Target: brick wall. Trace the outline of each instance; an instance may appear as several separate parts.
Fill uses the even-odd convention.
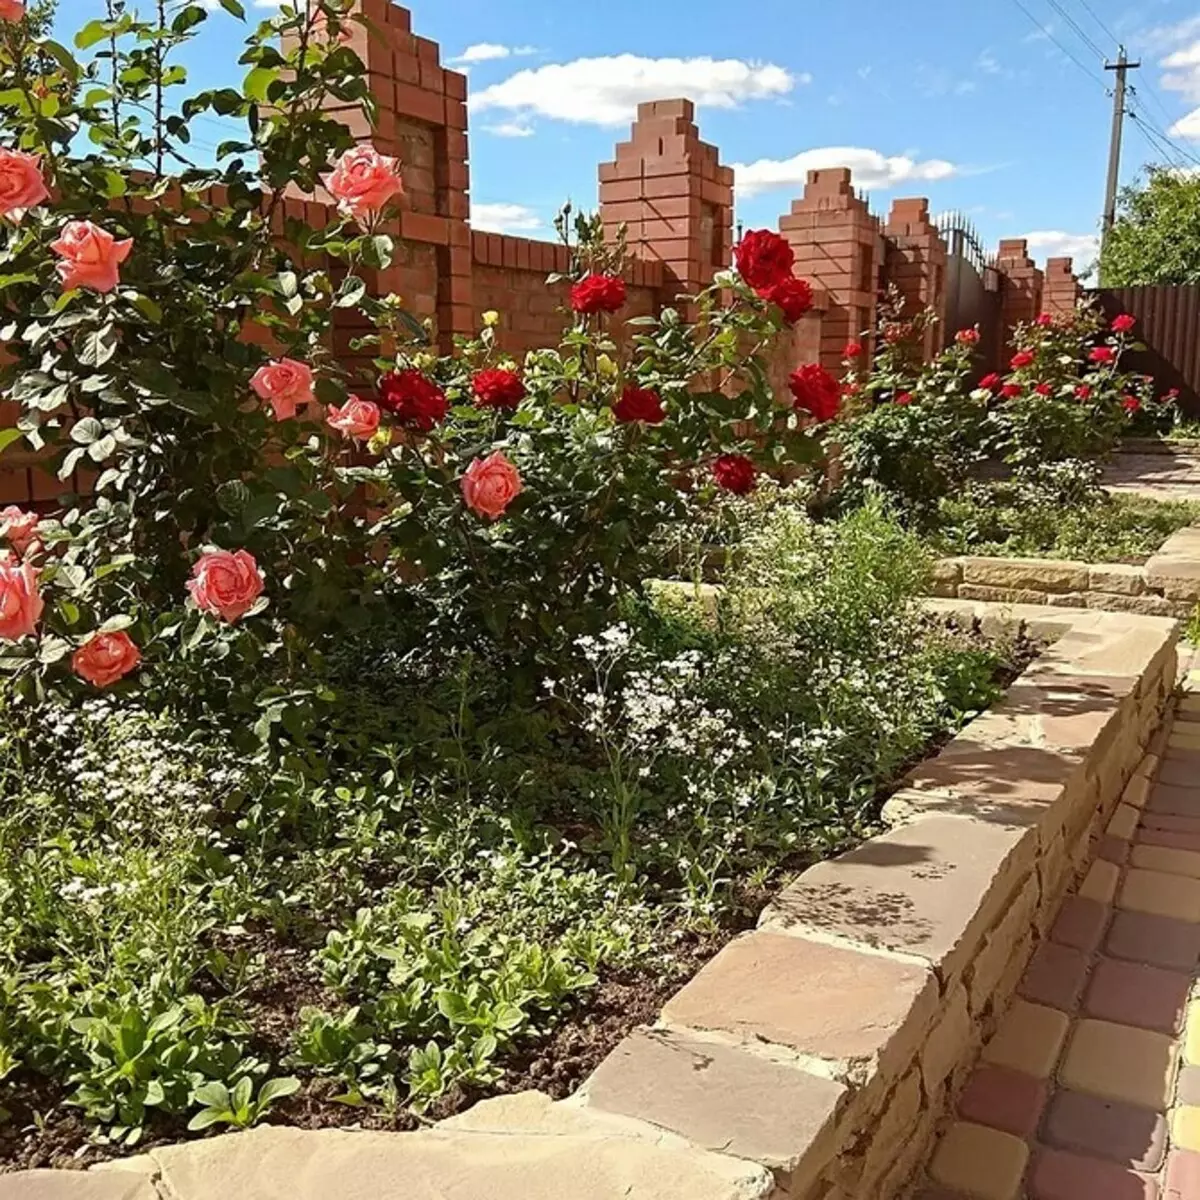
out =
[[[395,261],[387,270],[367,274],[368,286],[377,294],[396,293],[413,315],[431,322],[439,349],[449,351],[455,336],[476,331],[485,310],[500,313],[499,344],[514,356],[558,342],[565,286],[546,287],[545,275],[567,268],[567,251],[556,244],[471,230],[467,77],[442,66],[438,44],[413,33],[410,12],[389,0],[357,0],[373,31],[352,24],[352,44],[364,62],[379,114],[374,128],[354,108],[332,108],[356,137],[401,160],[405,192],[403,208],[388,231],[398,240]],[[690,100],[668,98],[639,105],[628,139],[616,144],[613,159],[598,166],[600,214],[608,231],[625,224],[629,249],[627,317],[649,314],[701,288],[732,263],[734,179],[715,146],[702,140]],[[916,307],[945,308],[946,249],[922,198],[898,199],[884,225],[854,190],[849,169],[811,171],[805,189],[778,224],[796,253],[797,271],[812,282],[819,298],[813,313],[779,341],[771,361],[771,380],[783,390],[788,372],[807,360],[838,370],[843,344],[874,327],[878,289],[893,281]],[[997,265],[1002,279],[1004,330],[1040,311],[1043,283],[1022,242],[1004,242]],[[31,455],[11,446],[0,462],[0,502],[51,504],[68,486],[45,475]],[[337,311],[334,347],[348,367],[366,366],[371,356],[354,353],[350,342],[365,330],[355,313]],[[287,210],[319,228],[331,218],[327,195],[287,197]],[[1067,260],[1054,260],[1047,275],[1047,304],[1067,305],[1074,280]],[[17,406],[0,399],[0,428],[16,423]],[[932,334],[924,350],[928,357],[939,348]],[[91,477],[79,476],[73,486],[86,491]]]

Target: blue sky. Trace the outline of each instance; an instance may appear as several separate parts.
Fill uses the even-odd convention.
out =
[[[891,0],[762,0],[744,7],[721,0],[608,0],[602,4],[565,4],[560,0],[413,0],[413,30],[441,42],[444,61],[467,67],[472,95],[471,138],[472,199],[476,225],[548,237],[551,216],[563,199],[595,204],[597,165],[625,135],[638,100],[684,94],[697,99],[701,135],[719,146],[723,162],[740,165],[737,218],[752,227],[772,224],[801,189],[806,167],[846,162],[881,213],[895,196],[928,195],[935,211],[962,209],[992,245],[1001,237],[1030,235],[1035,253],[1091,256],[1102,200],[1112,108],[1099,52],[1115,55],[1115,34],[1143,61],[1130,104],[1142,120],[1127,122],[1123,178],[1130,181],[1146,162],[1200,163],[1200,1],[1189,0],[937,0],[905,5]],[[217,11],[192,58],[192,83],[202,85],[236,78],[237,22]],[[100,0],[62,0],[58,25],[66,33],[100,12]]]

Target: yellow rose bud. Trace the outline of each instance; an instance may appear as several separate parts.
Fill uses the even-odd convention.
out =
[[[414,363],[419,370],[426,371],[430,370],[437,362],[436,356],[426,351],[415,356]]]
[[[482,319],[484,327],[493,327],[499,324],[499,313],[494,310],[488,310],[482,314]]]
[[[599,354],[596,360],[596,367],[597,371],[601,376],[609,378],[614,377],[617,373],[617,366],[607,354]]]
[[[392,433],[390,428],[380,428],[371,438],[368,443],[368,448],[371,453],[377,455],[386,452],[391,442]]]

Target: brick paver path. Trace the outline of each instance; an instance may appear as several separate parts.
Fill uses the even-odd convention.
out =
[[[926,1200],[1200,1200],[1200,672],[1192,667],[1174,718],[1161,759],[1149,759],[1128,788],[1098,848],[1098,857],[1030,963],[1019,992],[961,1096],[956,1120],[946,1131],[930,1165],[931,1186],[918,1195]]]
[[[1106,469],[1102,481],[1110,490],[1136,493],[1160,500],[1200,500],[1200,453],[1190,449],[1171,452],[1149,453],[1126,452],[1117,455]]]

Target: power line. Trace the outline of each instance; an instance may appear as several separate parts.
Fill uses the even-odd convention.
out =
[[[1119,43],[1119,39],[1097,14],[1088,2],[1088,0],[1078,0],[1084,9],[1096,22],[1109,39],[1115,43]]]
[[[1062,6],[1059,0],[1047,0],[1050,5],[1085,44],[1102,60],[1106,57],[1105,53],[1091,38],[1087,33]]]
[[[1023,0],[1011,0],[1015,4],[1038,30],[1042,34],[1055,44],[1058,48],[1077,68],[1107,91],[1107,86],[1102,78],[1081,62],[1079,58],[1058,39],[1051,28],[1042,24],[1023,2]]]
[[[1169,144],[1164,144],[1148,124],[1144,122],[1136,111],[1130,109],[1129,116],[1153,154],[1164,157],[1172,167],[1181,167],[1184,161],[1178,154],[1174,147]]]
[[[1200,166],[1200,157],[1184,146],[1173,139],[1160,127],[1143,114],[1130,109],[1130,115],[1148,134],[1159,142],[1170,154],[1189,161],[1194,165]]]

